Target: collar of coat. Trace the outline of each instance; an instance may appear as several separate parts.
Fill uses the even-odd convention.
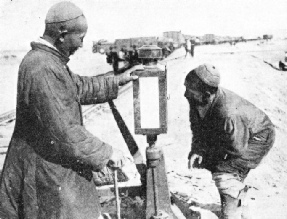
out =
[[[55,56],[59,58],[64,64],[67,64],[68,63],[70,59],[68,57],[57,50],[53,48],[39,42],[31,42],[32,51],[33,50],[40,50],[50,53]]]

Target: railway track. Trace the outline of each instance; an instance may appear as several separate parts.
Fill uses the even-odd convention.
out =
[[[16,116],[16,109],[12,109],[14,110],[11,110],[1,115],[0,116],[0,125],[4,124],[8,122],[10,122],[14,120],[15,120]]]

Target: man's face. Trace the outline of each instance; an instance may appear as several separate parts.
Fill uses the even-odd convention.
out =
[[[206,104],[206,99],[205,101],[204,95],[201,90],[201,84],[202,84],[199,78],[197,77],[191,77],[190,80],[187,81],[186,80],[184,84],[186,88],[185,93],[184,95],[190,104],[192,103],[196,105],[203,106]]]
[[[75,32],[76,33],[69,33],[65,34],[63,43],[61,47],[63,47],[62,48],[68,56],[73,55],[77,50],[83,46],[83,40],[86,34],[86,32],[79,33]]]
[[[77,50],[83,46],[83,40],[86,34],[88,27],[86,19],[84,16],[82,16],[70,22],[67,28],[67,33],[63,33],[65,34],[62,36],[63,39],[60,45],[60,50],[65,54],[68,56],[73,55]]]

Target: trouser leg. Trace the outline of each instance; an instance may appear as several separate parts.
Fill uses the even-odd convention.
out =
[[[194,55],[194,46],[192,46],[190,51],[192,58]]]
[[[220,194],[222,210],[221,208],[221,215],[220,219],[251,219],[252,217],[251,215],[249,206],[246,199],[247,189],[245,191],[245,189],[241,191],[239,196],[238,198],[234,198],[228,195],[224,194]]]
[[[245,186],[243,182],[249,171],[247,168],[243,175],[239,176],[238,174],[234,173],[217,172],[212,175],[213,179],[218,190],[220,195],[221,201],[221,215],[220,219],[242,219],[242,218],[246,219],[250,219],[250,217],[247,213],[249,209],[248,208],[247,197],[246,197],[249,187],[250,186]],[[242,217],[242,215],[246,215],[246,217]]]
[[[242,211],[241,203],[240,199],[234,198],[228,195],[224,194],[220,194],[221,202],[221,215],[220,219],[241,219]]]
[[[241,202],[242,214],[242,219],[250,219],[252,218],[251,213],[249,206],[247,195],[247,193],[250,187],[245,187],[240,193]]]

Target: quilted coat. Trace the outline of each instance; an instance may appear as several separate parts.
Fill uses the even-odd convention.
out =
[[[258,165],[271,148],[274,142],[275,136],[274,126],[269,118],[264,112],[248,101],[242,98],[236,94],[224,88],[219,88],[217,92],[214,100],[211,106],[208,110],[204,118],[201,118],[197,109],[194,104],[190,101],[190,123],[193,136],[191,152],[189,157],[193,154],[200,154],[203,158],[202,167],[214,172],[220,172],[237,173],[244,178],[249,170],[257,167]]]
[[[117,97],[118,91],[118,79],[114,77],[97,76],[93,77],[82,77],[71,72],[67,64],[69,59],[61,54],[56,50],[40,43],[32,42],[31,49],[24,58],[19,68],[18,78],[16,120],[14,132],[9,146],[0,181],[0,219],[26,218],[31,219],[86,219],[99,218],[100,210],[97,191],[92,179],[92,171],[100,169],[106,165],[112,153],[112,147],[88,132],[83,125],[81,105],[102,103]]]

